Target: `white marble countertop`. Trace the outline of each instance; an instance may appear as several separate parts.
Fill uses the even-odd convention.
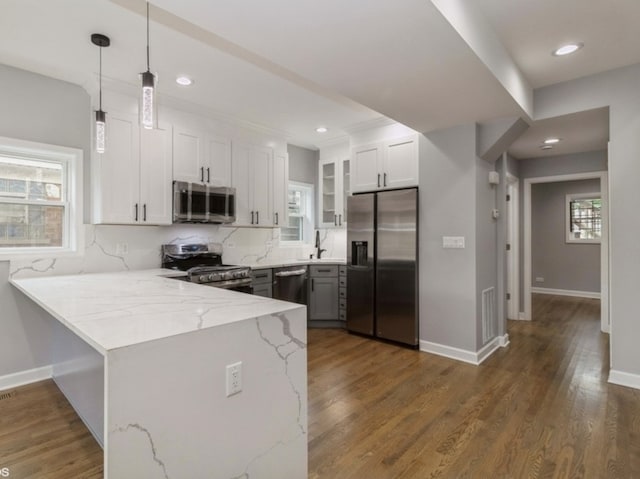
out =
[[[278,313],[305,307],[297,304],[171,279],[167,276],[178,276],[185,273],[164,269],[46,277],[9,280],[12,284],[103,355],[111,350],[149,341],[254,318],[258,316]]]
[[[334,258],[322,258],[321,260],[313,259],[285,260],[274,262],[248,263],[242,265],[245,266],[249,266],[253,269],[264,269],[300,265],[327,264],[346,265],[346,259]]]

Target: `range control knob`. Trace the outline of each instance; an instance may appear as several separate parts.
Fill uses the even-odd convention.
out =
[[[203,282],[207,281],[208,276],[207,275],[203,275],[199,276],[199,282]]]
[[[215,278],[215,274],[212,274],[208,275],[209,282],[210,281],[215,281],[216,277]]]

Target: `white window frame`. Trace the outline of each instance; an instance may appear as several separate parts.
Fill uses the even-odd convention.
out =
[[[568,194],[566,195],[565,218],[565,228],[566,242],[576,244],[601,244],[601,239],[585,239],[572,237],[571,230],[571,201],[579,199],[602,199],[600,192],[592,192],[590,193],[580,193]]]
[[[0,136],[0,156],[15,157],[34,160],[51,161],[61,163],[63,168],[63,182],[62,201],[54,203],[48,201],[48,205],[59,205],[64,207],[64,218],[62,246],[38,247],[27,246],[0,248],[0,259],[31,259],[35,256],[55,257],[77,255],[82,254],[84,245],[83,224],[83,169],[83,151],[79,149],[15,139]],[[0,198],[1,203],[17,203],[32,204],[32,202],[18,199],[6,198]]]
[[[289,189],[292,186],[307,190],[308,194],[307,195],[308,200],[307,203],[307,211],[306,215],[309,219],[309,226],[308,224],[309,234],[307,240],[297,240],[293,241],[281,240],[280,243],[283,246],[296,246],[312,244],[313,240],[314,216],[314,212],[315,208],[314,201],[315,196],[314,191],[314,184],[295,181],[289,181],[287,187],[287,198]],[[287,212],[287,218],[289,217],[288,210]]]

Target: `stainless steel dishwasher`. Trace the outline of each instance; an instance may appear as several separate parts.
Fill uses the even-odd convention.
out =
[[[307,305],[307,265],[298,265],[294,266],[282,267],[273,269],[274,278],[273,287],[273,297],[272,298]]]

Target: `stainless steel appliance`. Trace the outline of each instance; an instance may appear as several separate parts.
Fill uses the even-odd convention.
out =
[[[418,210],[418,190],[413,188],[372,193],[357,194],[348,198],[347,208],[349,220],[347,235],[347,328],[350,331],[406,344],[416,348],[418,344],[418,256],[417,252]]]
[[[248,293],[252,293],[252,285],[251,268],[244,266],[231,266],[222,264],[222,248],[220,244],[214,243],[210,244],[172,244],[162,245],[162,267],[175,270],[184,271],[186,275],[174,277],[175,279]]]
[[[307,304],[307,265],[299,265],[297,266],[291,266],[274,268],[273,273],[274,280],[273,285],[273,298],[301,304]]]
[[[179,181],[173,181],[173,223],[214,223],[218,224],[233,223],[235,219],[235,189],[227,187],[214,187],[202,184]]]

